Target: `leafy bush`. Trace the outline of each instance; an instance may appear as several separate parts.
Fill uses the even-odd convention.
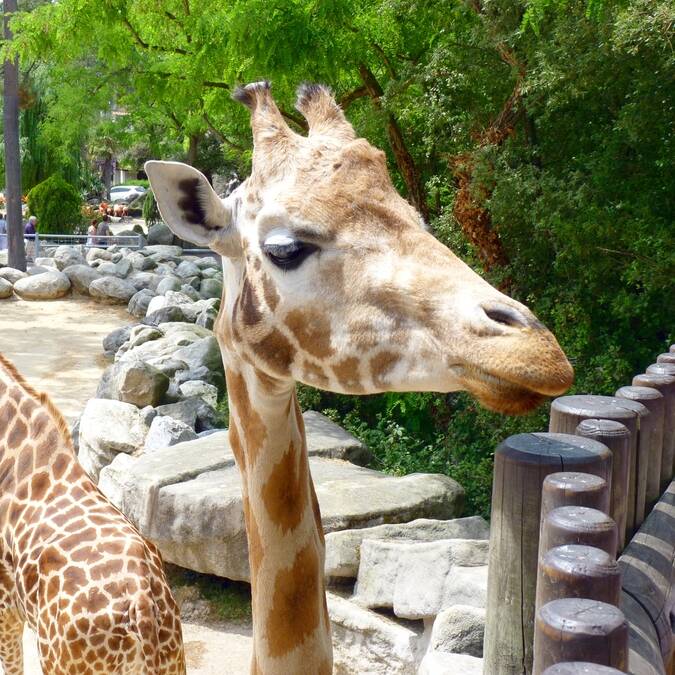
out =
[[[54,175],[35,186],[28,194],[28,205],[31,215],[37,216],[37,228],[40,233],[61,234],[69,234],[82,224],[82,200],[77,190],[58,175]]]
[[[162,220],[153,191],[149,189],[145,194],[143,203],[142,214],[148,227]]]

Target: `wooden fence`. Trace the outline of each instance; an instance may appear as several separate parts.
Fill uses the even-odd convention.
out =
[[[675,675],[673,632],[675,617],[675,362],[675,345],[613,396],[580,395],[559,397],[552,404],[549,432],[513,435],[501,444],[495,454],[484,665],[484,675],[598,675],[616,673],[639,675]]]

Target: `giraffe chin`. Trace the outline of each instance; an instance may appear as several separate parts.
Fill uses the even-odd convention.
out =
[[[488,383],[478,382],[466,383],[466,389],[486,409],[506,415],[525,415],[539,406],[547,399],[545,395],[506,381],[501,381]]]

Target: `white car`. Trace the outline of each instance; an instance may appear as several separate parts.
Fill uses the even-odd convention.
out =
[[[116,202],[123,201],[128,203],[137,198],[137,197],[146,193],[146,188],[141,186],[123,185],[111,187],[110,194],[110,202]]]

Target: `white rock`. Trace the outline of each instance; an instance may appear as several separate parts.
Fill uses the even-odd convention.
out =
[[[0,299],[10,298],[13,294],[13,287],[12,283],[3,278],[0,278]]]
[[[472,542],[465,540],[442,540],[434,542],[413,542],[372,540],[364,539],[361,546],[361,560],[355,592],[355,600],[367,607],[393,608],[395,616],[410,619],[425,619],[436,615],[444,608],[457,604],[464,604],[479,607],[485,607],[487,587],[487,542],[479,540]],[[467,567],[458,564],[465,561],[468,554],[470,562],[479,566]],[[475,546],[478,550],[475,555],[468,552]]]
[[[197,439],[197,435],[192,428],[180,421],[166,416],[158,416],[153,419],[147,436],[145,440],[144,452],[149,452],[160,451],[177,444]]]
[[[94,280],[89,287],[89,292],[91,296],[99,301],[115,304],[127,304],[133,295],[137,292],[135,287],[126,280],[112,276],[110,277],[104,277]]]
[[[24,299],[35,300],[40,300],[60,298],[67,294],[70,290],[71,284],[68,278],[65,274],[55,269],[54,270],[20,279],[14,284],[14,291]]]
[[[174,358],[178,359],[185,362],[190,370],[195,370],[203,366],[210,370],[218,371],[223,369],[222,362],[222,358],[217,340],[213,335],[211,335],[179,349],[174,354]]]
[[[109,261],[112,257],[112,253],[106,249],[91,247],[87,252],[86,257],[86,261],[90,264],[96,260],[104,260]]]
[[[158,295],[153,297],[149,303],[146,312],[146,316],[149,316],[155,312],[165,307],[169,304],[166,297],[162,295]]]
[[[172,275],[161,278],[158,283],[156,288],[158,295],[164,295],[168,291],[179,291],[181,287],[182,283],[177,277]]]
[[[50,257],[36,257],[34,262],[36,266],[44,267],[50,269],[58,269],[56,263],[54,259]]]
[[[169,378],[153,366],[142,361],[119,361],[112,365],[108,374],[108,393],[110,398],[132,404],[140,408],[158,405],[169,387]]]
[[[435,520],[419,519],[407,523],[382,525],[365,529],[340,531],[326,535],[326,575],[333,577],[341,577],[356,578],[359,569],[361,544],[364,538],[382,540],[435,541],[445,539],[464,539],[489,540],[489,527],[485,520],[478,516],[448,520]],[[305,413],[306,420],[308,415],[315,415],[319,413]],[[351,461],[355,461],[352,457],[348,457]]]
[[[81,265],[85,264],[85,259],[81,252],[75,247],[63,245],[56,248],[53,258],[53,262],[58,269],[62,271],[73,265]]]
[[[144,247],[143,251],[157,260],[170,260],[170,259],[182,256],[183,252],[182,248],[179,246],[156,244],[158,245],[149,245]]]
[[[441,611],[434,621],[429,645],[429,649],[434,651],[466,654],[476,657],[482,657],[486,615],[485,609],[463,605],[455,605]]]
[[[143,447],[148,430],[137,407],[120,401],[97,399],[90,399],[85,407],[80,423],[78,459],[90,476],[97,482],[102,467],[109,465],[119,453],[134,453]]]
[[[8,281],[13,284],[20,279],[25,278],[29,275],[27,273],[22,271],[15,268],[7,267],[2,267],[0,270],[0,277]]]
[[[190,277],[197,276],[201,276],[201,269],[194,263],[190,261],[184,260],[177,266],[175,271],[175,275],[183,279]]]
[[[426,654],[418,670],[418,675],[483,675],[483,659],[461,654],[451,654],[433,651]]]
[[[218,390],[215,386],[199,380],[190,380],[183,383],[179,386],[179,391],[184,398],[188,398],[198,396],[212,406],[216,408],[218,396]]]
[[[424,642],[420,634],[386,617],[360,607],[356,604],[329,592],[327,598],[329,616],[331,620],[334,651],[334,675],[415,675],[417,668]]]

